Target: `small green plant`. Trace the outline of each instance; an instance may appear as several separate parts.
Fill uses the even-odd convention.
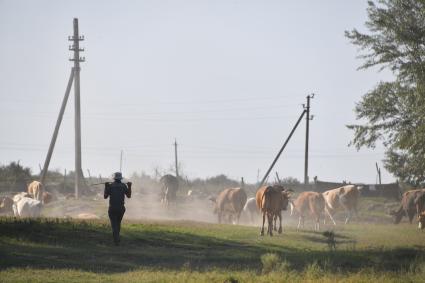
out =
[[[291,272],[291,264],[286,259],[282,261],[278,254],[272,253],[266,253],[268,254],[263,254],[261,257],[262,266],[263,266],[262,272],[263,274],[267,274],[271,272],[277,272],[281,273],[286,274]]]
[[[425,262],[423,258],[417,258],[412,262],[411,262],[409,266],[408,271],[411,274],[425,274]]]
[[[266,253],[261,256],[261,260],[263,268],[262,271],[263,274],[266,274],[271,272],[277,270],[281,263],[281,259],[280,259],[279,255],[278,255],[274,253]]]
[[[324,273],[322,268],[317,261],[314,261],[314,262],[306,266],[306,267],[304,270],[304,271],[306,278],[315,279],[319,278],[324,275],[322,274]]]
[[[291,267],[292,267],[290,262],[286,260],[284,260],[279,264],[278,269],[279,272],[287,274],[291,272]]]

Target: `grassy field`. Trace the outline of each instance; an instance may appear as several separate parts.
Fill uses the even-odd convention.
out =
[[[324,227],[335,231],[336,249],[329,245],[329,238],[318,232],[307,230],[297,231],[293,228],[285,229],[284,234],[273,237],[260,237],[258,227],[226,225],[186,221],[125,221],[122,230],[122,245],[118,247],[113,246],[109,224],[106,220],[84,221],[48,218],[35,220],[7,218],[3,217],[0,221],[0,282],[170,282],[243,282],[333,282],[342,280],[348,282],[425,282],[425,234],[417,229],[415,225],[370,224],[355,224]]]

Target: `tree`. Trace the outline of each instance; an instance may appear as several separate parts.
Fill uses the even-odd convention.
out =
[[[11,162],[8,166],[4,165],[0,166],[0,190],[5,191],[26,191],[26,186],[28,182],[32,179],[31,175],[31,171],[29,167],[24,167],[17,162]]]
[[[346,126],[354,131],[354,137],[350,144],[357,148],[366,147],[375,148],[377,141],[382,142],[386,149],[384,163],[384,167],[391,173],[403,181],[411,184],[418,185],[425,182],[425,18],[425,1],[415,0],[380,0],[375,3],[369,0],[367,9],[368,19],[366,26],[370,33],[364,34],[355,29],[345,32],[346,37],[363,52],[359,57],[365,60],[359,69],[366,69],[377,66],[381,69],[388,69],[394,73],[394,81],[381,82],[373,89],[364,95],[355,107],[356,117],[361,123]]]
[[[296,185],[301,184],[301,183],[297,178],[289,176],[290,177],[286,177],[281,180],[283,184],[287,184]]]

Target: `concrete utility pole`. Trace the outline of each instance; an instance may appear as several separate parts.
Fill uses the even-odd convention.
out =
[[[66,187],[66,179],[67,171],[68,170],[64,169],[64,173],[63,186],[63,190],[65,193]]]
[[[75,198],[78,199],[80,186],[84,177],[82,169],[81,148],[81,121],[80,98],[80,62],[84,62],[85,58],[80,56],[80,52],[85,50],[79,47],[79,42],[84,40],[84,36],[79,36],[78,19],[74,17],[73,24],[73,36],[68,37],[68,40],[73,42],[72,46],[70,46],[68,50],[73,51],[73,58],[69,59],[69,60],[74,62],[74,84],[75,106],[75,172]]]
[[[307,106],[305,107],[306,115],[306,131],[305,150],[305,154],[304,183],[306,185],[308,185],[309,181],[308,170],[308,163],[309,143],[309,121],[313,119],[313,116],[310,116],[310,98],[311,100],[314,96],[314,92],[313,94],[307,96]]]
[[[178,179],[179,175],[178,168],[178,163],[177,148],[177,143],[175,138],[174,148],[175,154],[175,170],[176,176]]]
[[[57,138],[59,130],[67,103],[71,88],[73,79],[74,79],[74,69],[72,68],[67,86],[58,117],[50,144],[46,158],[44,164],[42,171],[40,166],[41,174],[40,181],[43,185],[44,184],[48,170],[49,165],[55,145]]]
[[[120,163],[119,172],[123,173],[122,172],[122,166],[123,154],[123,150],[121,150],[120,159]]]
[[[296,129],[301,121],[303,117],[306,113],[306,110],[304,109],[296,123],[280,150],[273,161],[263,178],[260,183],[258,187],[261,187],[266,181],[268,177],[270,172],[273,168],[275,164],[279,158],[281,154],[285,148],[287,144],[291,138]]]
[[[377,163],[376,161],[376,167],[378,179],[379,185],[383,184],[381,182],[381,172],[380,168]]]

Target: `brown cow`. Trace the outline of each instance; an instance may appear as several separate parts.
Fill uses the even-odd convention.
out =
[[[415,203],[416,198],[420,196],[424,191],[425,193],[425,189],[418,189],[414,190],[411,190],[404,193],[403,192],[401,203],[399,209],[395,211],[390,211],[390,215],[394,216],[394,224],[398,224],[404,216],[408,217],[410,223],[412,223],[414,217],[418,212]]]
[[[54,195],[49,192],[45,191],[44,191],[42,195],[42,198],[43,204],[47,204],[55,200],[56,199]]]
[[[320,218],[325,208],[325,200],[322,194],[316,192],[308,191],[307,192],[303,192],[299,195],[295,201],[291,202],[291,215],[293,215],[295,211],[299,216],[299,220],[297,230],[302,226],[304,229],[304,224],[305,216],[308,212],[315,220],[314,230],[319,231],[320,229]]]
[[[0,200],[0,213],[8,215],[12,215],[13,213],[13,206],[14,202],[12,198],[5,196],[7,197],[1,197]]]
[[[160,181],[161,185],[161,203],[163,203],[167,208],[171,205],[169,204],[173,203],[175,207],[177,203],[177,195],[176,195],[179,188],[179,183],[178,178],[172,175],[168,174],[161,177]]]
[[[340,208],[344,209],[347,214],[345,224],[346,224],[350,221],[353,211],[357,216],[357,208],[358,200],[360,193],[358,189],[355,185],[346,185],[341,187],[324,192],[323,194],[325,201],[325,211],[328,215],[334,224],[337,225],[333,217],[336,211]]]
[[[275,185],[271,186],[263,186],[258,189],[256,194],[256,198],[257,208],[261,211],[263,219],[261,231],[260,235],[263,236],[264,234],[264,228],[265,218],[267,215],[268,225],[267,234],[273,237],[273,221],[276,216],[279,220],[279,225],[278,234],[282,233],[281,211],[286,210],[288,205],[289,197],[290,192],[286,191],[283,186],[279,185]]]
[[[42,201],[43,191],[43,185],[38,181],[32,181],[28,186],[28,194],[30,194],[32,198]]]
[[[228,217],[228,221],[230,224],[234,216],[237,225],[239,223],[239,219],[244,206],[247,200],[247,195],[243,188],[228,188],[219,193],[216,199],[211,198],[209,199],[215,202],[214,212],[218,214],[218,222],[221,224],[227,214]]]

